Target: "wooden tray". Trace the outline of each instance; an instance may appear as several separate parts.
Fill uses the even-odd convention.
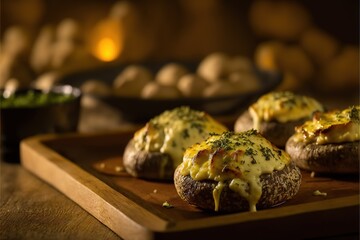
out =
[[[121,170],[123,148],[134,133],[130,131],[94,134],[46,135],[38,136],[24,140],[21,144],[21,160],[24,167],[57,189],[75,202],[124,239],[224,239],[236,236],[258,238],[273,238],[284,239],[326,237],[344,235],[358,235],[359,213],[359,183],[358,176],[333,178],[321,176],[311,177],[309,173],[303,171],[303,180],[299,193],[292,200],[272,209],[230,214],[216,214],[202,211],[183,202],[178,196],[172,183],[166,182],[152,182],[134,178],[129,176]],[[326,192],[328,196],[316,196],[312,194],[316,190]],[[166,200],[173,208],[166,208],[162,206]]]

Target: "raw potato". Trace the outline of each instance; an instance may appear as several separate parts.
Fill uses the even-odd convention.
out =
[[[203,93],[203,96],[206,97],[213,97],[226,96],[234,94],[236,94],[236,89],[234,89],[234,85],[229,82],[225,81],[218,81],[220,82],[215,82],[206,87]]]
[[[54,31],[53,27],[49,26],[44,26],[41,30],[36,40],[35,41],[31,54],[30,59],[30,63],[34,70],[38,73],[44,72],[45,71],[50,67],[50,63],[52,55],[53,42],[54,36]]]
[[[255,33],[259,35],[284,40],[296,40],[311,23],[311,19],[310,15],[304,7],[300,3],[292,1],[254,1],[250,9],[250,23]]]
[[[143,89],[146,84],[152,81],[153,77],[152,78],[152,73],[146,68],[141,66],[135,65],[131,65],[127,67],[116,77],[116,78],[113,83],[114,89],[115,94],[120,96],[133,97],[140,97]]]
[[[14,92],[20,88],[20,83],[17,79],[13,78],[6,81],[4,88],[4,97],[5,95],[9,96],[14,93]]]
[[[33,80],[35,76],[33,71],[28,61],[27,57],[31,46],[30,41],[30,37],[27,31],[20,27],[14,26],[7,28],[2,37],[0,60],[0,87],[4,87],[7,81],[11,79],[15,79],[19,82],[19,87],[28,87]]]
[[[96,95],[107,96],[111,94],[112,92],[112,88],[102,81],[94,79],[92,79],[85,81],[80,87],[83,93],[88,94],[92,94]]]
[[[155,78],[158,83],[165,86],[169,86],[176,87],[176,86],[178,82],[181,77],[188,73],[188,70],[183,66],[179,64],[175,63],[169,63],[161,68],[158,72]]]
[[[51,71],[43,74],[38,77],[33,84],[34,87],[37,88],[44,90],[47,90],[54,86],[59,79],[60,76],[59,75],[56,71]]]
[[[248,93],[256,90],[260,88],[261,86],[259,81],[254,73],[250,72],[234,72],[230,74],[229,75],[229,79],[230,83],[232,83],[237,93]]]
[[[282,67],[282,69],[293,74],[299,81],[303,83],[312,78],[314,74],[314,67],[311,61],[304,51],[304,50],[297,46],[287,46],[284,51],[281,52],[280,57],[280,64]]]
[[[51,47],[52,47],[51,58],[51,67],[56,68],[64,67],[65,65],[70,63],[69,61],[77,56],[81,52],[81,48],[79,44],[79,35],[80,27],[77,21],[73,19],[68,18],[61,21],[57,27],[56,32],[55,40]]]
[[[307,144],[303,142],[298,141],[298,142],[294,140],[294,137],[291,137],[286,144],[286,150],[294,161],[296,165],[303,169],[310,171],[321,173],[342,174],[355,174],[359,173],[359,145],[360,145],[359,141],[342,143],[323,144],[317,144],[313,143]]]
[[[222,52],[214,52],[203,59],[195,72],[191,72],[183,65],[176,63],[169,63],[163,66],[158,72],[154,72],[155,78],[149,70],[144,67],[135,65],[130,66],[123,70],[114,81],[114,95],[133,97],[139,97],[147,99],[169,99],[189,97],[211,97],[231,95],[250,92],[260,87],[255,71],[255,69],[249,58],[238,55],[231,57]]]
[[[199,65],[196,73],[211,83],[219,81],[226,77],[228,73],[228,66],[230,59],[228,58],[230,57],[225,54],[220,52],[216,52],[209,55],[202,60]]]
[[[173,99],[181,97],[181,95],[179,91],[176,87],[166,86],[161,85],[154,81],[149,83],[142,89],[141,93],[141,97],[147,99]]]
[[[253,73],[254,69],[254,67],[252,63],[249,58],[241,56],[235,56],[229,60],[228,67],[228,72],[231,73],[236,72]]]
[[[290,199],[298,192],[301,181],[301,172],[292,162],[279,171],[275,171],[270,174],[264,174],[260,176],[260,181],[262,184],[262,194],[256,206],[257,209],[269,208],[282,203]],[[180,172],[179,166],[175,171],[174,178],[175,187],[180,197],[187,202],[200,208],[205,210],[214,211],[214,206],[213,191],[218,182],[211,180],[194,181],[189,175],[183,176]],[[219,207],[219,212],[236,212],[249,210],[249,205],[247,200],[236,193],[229,188],[229,182],[226,182],[220,196]]]
[[[318,65],[322,66],[328,63],[335,55],[339,48],[339,44],[337,40],[325,32],[316,28],[312,28],[306,31],[305,31],[300,40],[300,44],[304,49]]]
[[[318,82],[319,86],[321,86],[322,90],[329,91],[334,91],[354,89],[359,89],[359,46],[345,46],[338,55],[335,56],[324,68],[320,74],[321,76]]]
[[[62,20],[59,24],[56,30],[56,37],[58,41],[62,41],[75,40],[79,38],[79,33],[80,27],[78,22],[73,19],[69,18]]]
[[[71,41],[58,41],[53,44],[52,49],[51,67],[56,69],[59,68],[64,67],[64,66],[68,59],[74,52],[76,48],[76,45]]]
[[[17,57],[20,55],[22,55],[28,51],[29,51],[30,47],[30,37],[28,33],[22,28],[20,27],[14,26],[6,29],[2,38],[3,39],[1,47],[2,47],[1,52],[1,54],[5,54],[10,56],[13,57]]]
[[[283,43],[276,41],[267,41],[269,42],[264,42],[258,45],[255,51],[255,64],[259,67],[264,70],[273,71],[277,71],[281,69],[280,62],[279,63],[280,56],[284,50],[285,46]]]
[[[186,74],[180,78],[178,84],[177,83],[177,88],[179,89],[183,96],[188,97],[201,97],[205,88],[207,87],[208,83],[207,81],[206,81],[201,77],[195,74]]]
[[[265,42],[259,45],[255,51],[255,62],[257,66],[261,69],[271,71],[277,71],[283,73],[284,77],[282,83],[276,88],[279,90],[293,90],[298,89],[304,86],[314,75],[315,69],[311,61],[304,51],[304,50],[299,47],[295,45],[289,46],[277,41],[268,41],[270,42]]]

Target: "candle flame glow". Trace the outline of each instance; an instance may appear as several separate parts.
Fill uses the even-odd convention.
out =
[[[102,61],[109,62],[114,60],[119,57],[122,51],[123,47],[123,34],[121,26],[119,22],[112,20],[103,20],[97,24],[94,28],[91,36],[90,45],[91,51],[93,55],[97,58]]]
[[[97,45],[96,50],[96,55],[99,59],[107,62],[110,61],[114,60],[118,55],[119,53],[119,48],[116,44],[114,40],[108,37],[103,37],[105,38],[100,39]]]

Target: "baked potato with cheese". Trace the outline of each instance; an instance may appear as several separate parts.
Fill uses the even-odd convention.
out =
[[[204,141],[188,148],[184,154],[183,162],[175,169],[174,181],[177,192],[182,199],[190,204],[205,210],[211,211],[224,212],[254,211],[275,206],[284,202],[294,197],[298,191],[301,183],[301,173],[299,169],[291,160],[289,155],[283,150],[276,147],[255,130],[251,130],[240,133],[228,132],[213,135]]]
[[[131,176],[154,180],[173,180],[174,169],[182,162],[182,157],[185,149],[195,143],[200,142],[215,133],[221,133],[228,130],[225,126],[217,121],[208,114],[204,112],[191,109],[184,106],[169,110],[164,112],[148,121],[144,127],[137,131],[127,145],[124,152],[123,159],[123,163],[126,170]]]
[[[290,154],[296,165],[305,170],[321,173],[340,174],[355,174],[359,172],[360,119],[360,106],[353,106],[341,111],[337,110],[321,113],[316,113],[312,120],[307,121],[302,125],[296,127],[294,135],[290,137],[286,144],[286,151]]]
[[[273,91],[262,96],[254,103],[242,114],[237,119],[234,126],[234,131],[239,132],[248,130],[253,128],[257,130],[266,138],[278,147],[284,148],[289,137],[294,134],[294,128],[312,117],[313,113],[320,111],[320,112],[324,111],[324,106],[314,99],[310,97],[293,93],[289,91]]]

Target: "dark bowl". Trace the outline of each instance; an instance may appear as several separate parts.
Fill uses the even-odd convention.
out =
[[[62,86],[57,86],[47,91],[29,88],[16,90],[13,94],[17,97],[35,93],[50,95],[65,96],[68,100],[59,100],[56,102],[49,102],[47,101],[37,105],[33,104],[25,106],[21,105],[4,107],[5,100],[1,98],[3,102],[0,107],[1,145],[1,159],[10,162],[19,162],[19,146],[21,141],[28,137],[40,134],[57,133],[76,132],[77,130],[80,116],[81,99],[82,95],[80,89],[69,85]],[[5,91],[1,88],[0,92],[1,96],[7,95]]]
[[[139,123],[145,122],[166,110],[185,105],[197,110],[204,111],[215,116],[220,116],[232,114],[238,112],[246,107],[253,101],[262,95],[272,90],[282,82],[282,74],[275,72],[264,71],[259,69],[254,69],[261,83],[261,87],[254,91],[246,93],[215,97],[180,98],[174,99],[147,99],[132,97],[124,97],[113,95],[91,95],[91,96],[116,109],[120,112],[124,119],[132,122]],[[116,76],[128,65],[115,65],[103,67],[96,69],[74,73],[63,77],[58,81],[62,84],[69,84],[73,86],[80,87],[86,80],[94,79],[102,81],[111,87]],[[141,65],[146,67],[155,73],[167,63],[137,63],[137,65]],[[192,72],[196,72],[197,64],[180,63],[185,66]]]

